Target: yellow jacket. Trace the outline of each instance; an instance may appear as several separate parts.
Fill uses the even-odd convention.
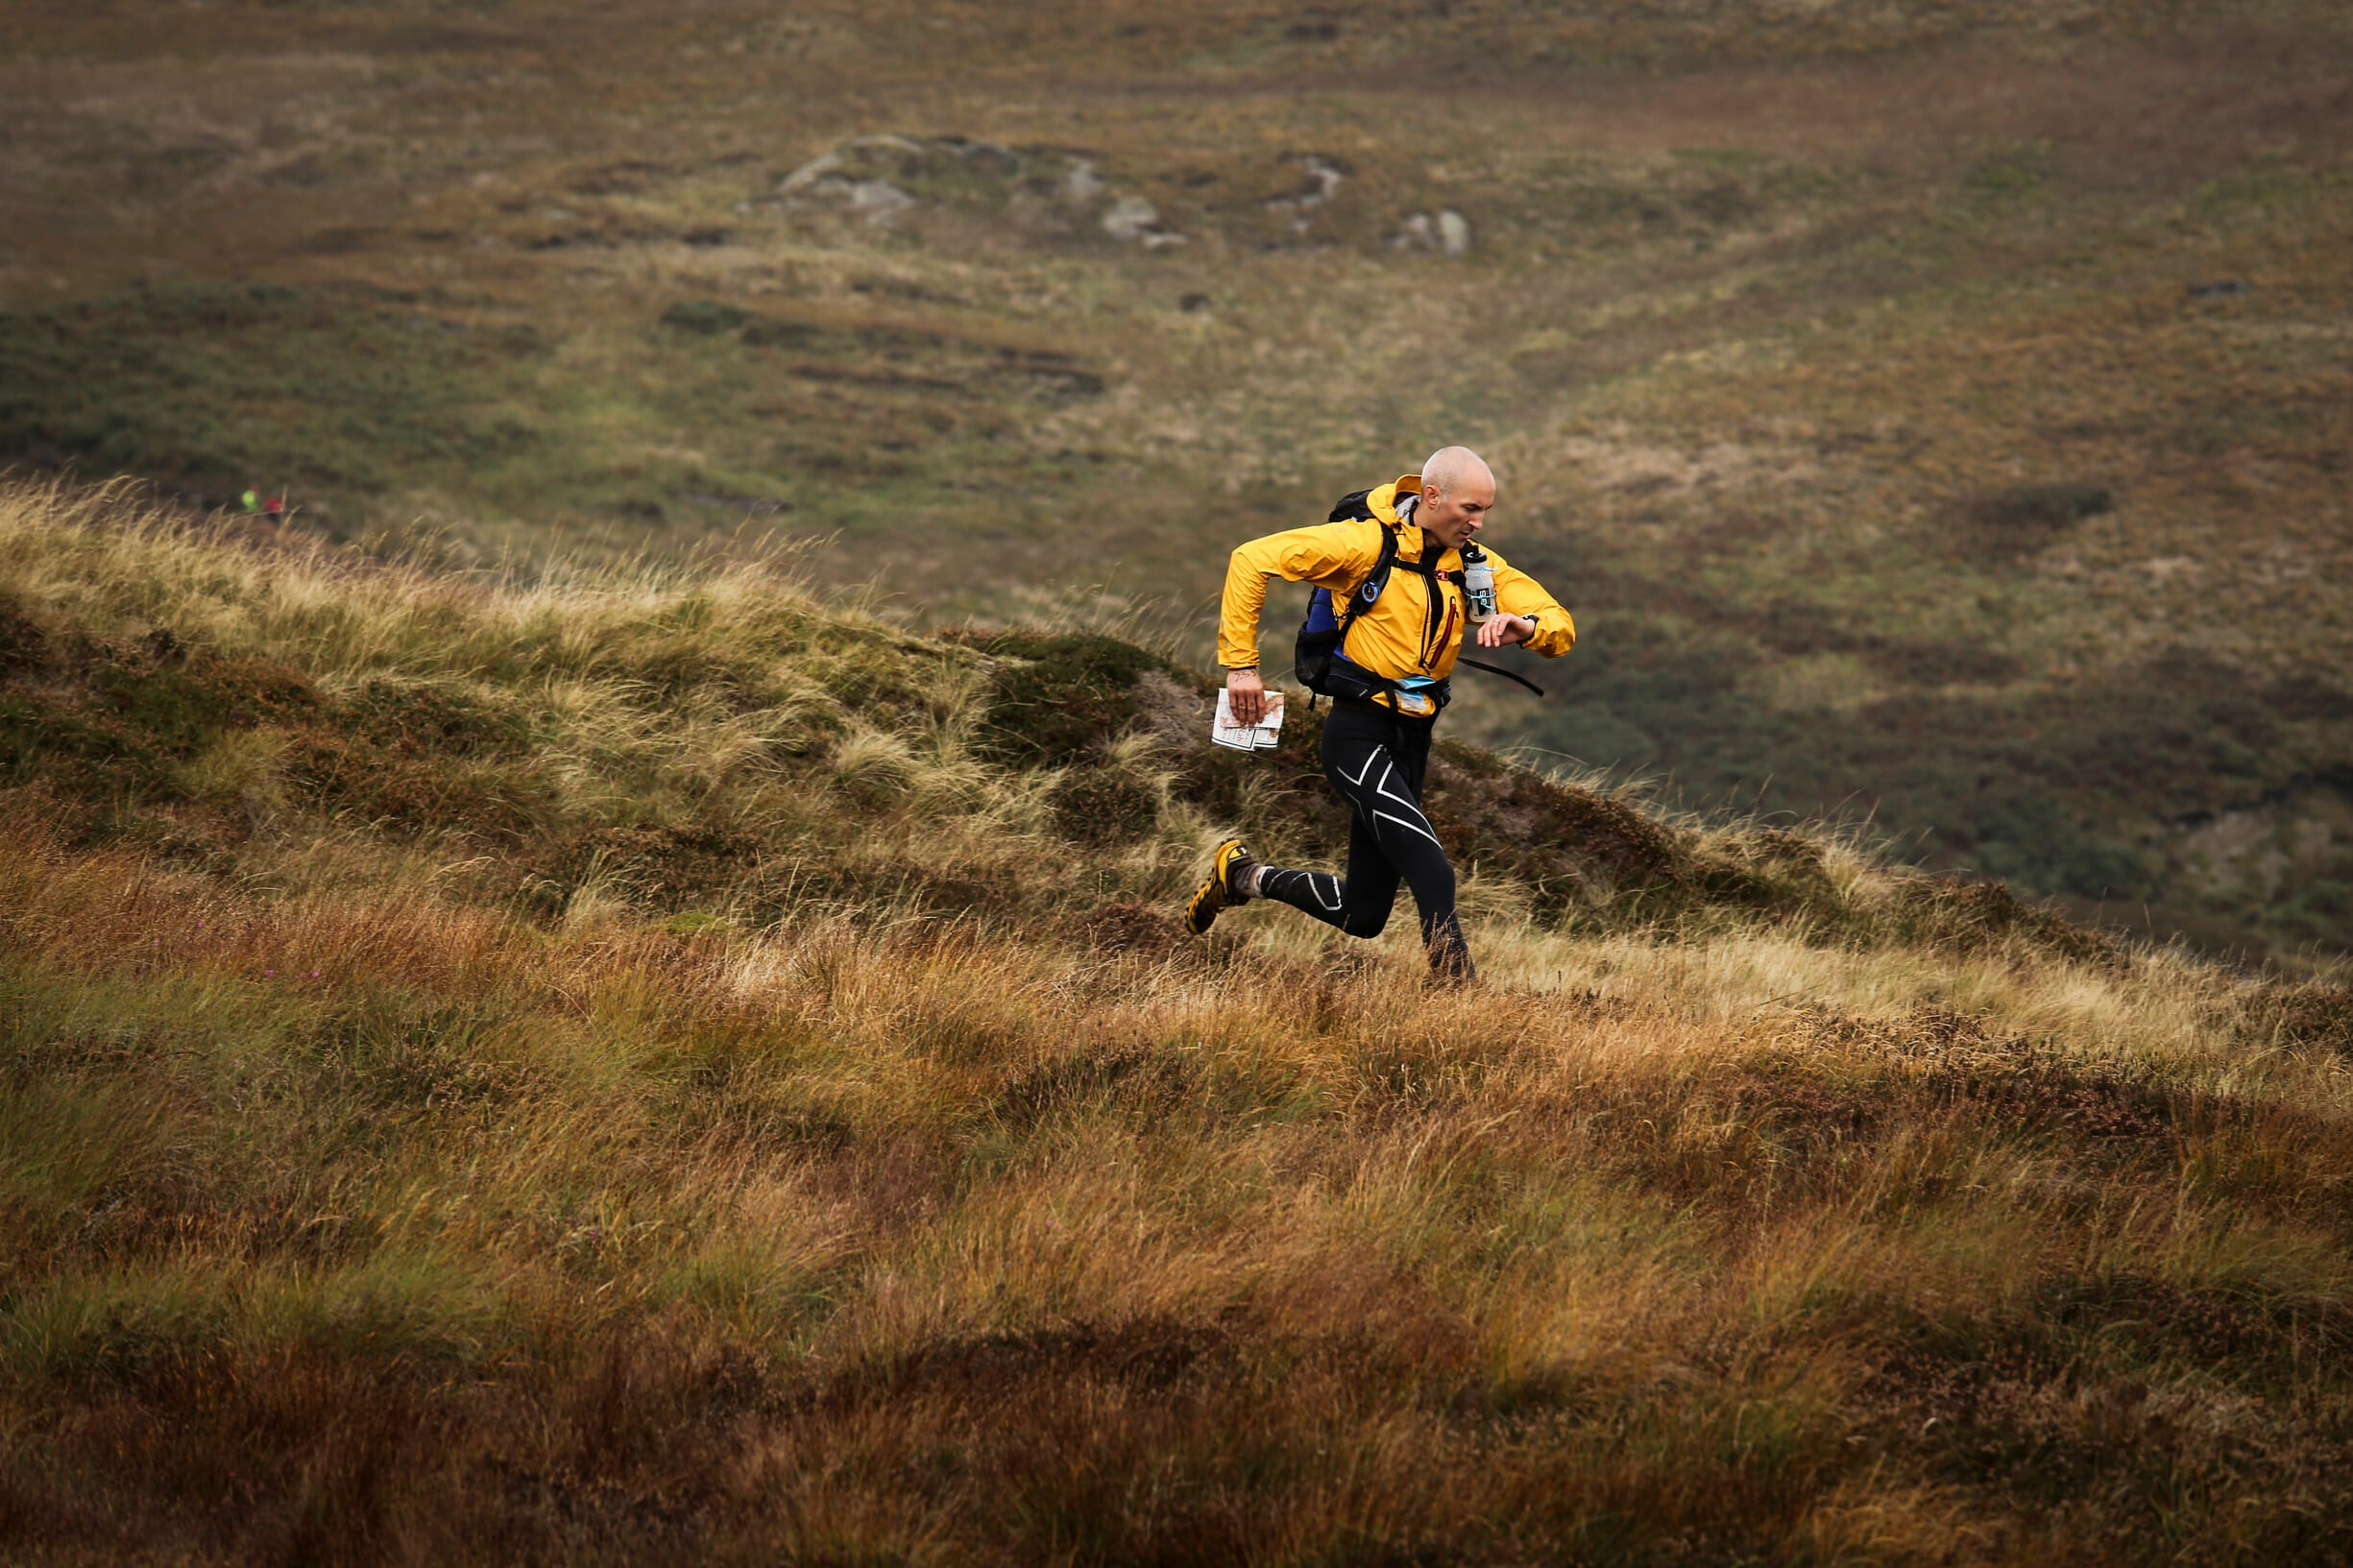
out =
[[[1409,474],[1371,492],[1366,500],[1374,519],[1350,519],[1285,531],[1248,542],[1233,550],[1224,590],[1219,639],[1219,661],[1225,668],[1250,668],[1260,663],[1256,633],[1270,576],[1312,584],[1344,600],[1377,566],[1383,528],[1399,529],[1398,562],[1375,604],[1350,623],[1343,650],[1351,662],[1392,680],[1419,675],[1443,680],[1451,674],[1468,623],[1462,587],[1441,578],[1439,605],[1432,606],[1429,580],[1401,567],[1419,559],[1426,542],[1419,526],[1400,524],[1395,503],[1400,495],[1419,495],[1419,475]],[[1544,657],[1557,657],[1572,647],[1576,635],[1572,615],[1527,574],[1512,567],[1493,549],[1487,549],[1500,612],[1535,618],[1538,628],[1526,645]],[[1447,548],[1437,563],[1440,571],[1460,571],[1460,553]]]

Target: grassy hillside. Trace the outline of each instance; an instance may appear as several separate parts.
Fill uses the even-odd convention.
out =
[[[2353,1242],[2344,1202],[2353,994],[2325,978],[2288,985],[2093,936],[1990,886],[1942,881],[1809,833],[1699,826],[1458,746],[1440,759],[1432,815],[1463,854],[1481,987],[1430,993],[1407,934],[1360,945],[1255,907],[1184,942],[1173,916],[1209,841],[1238,824],[1284,856],[1322,857],[1337,833],[1299,733],[1274,757],[1207,755],[1201,679],[1142,647],[1088,633],[914,635],[797,584],[788,562],[508,578],[414,568],[295,537],[189,525],[111,495],[15,487],[0,500],[0,1551],[12,1561],[2198,1561],[2334,1562],[2353,1544]]]
[[[1552,580],[1589,632],[1549,704],[1493,695],[1457,712],[1468,731],[1670,783],[1692,807],[1866,817],[1927,864],[2000,875],[2077,913],[2281,959],[2353,946],[2353,689],[2346,687],[2347,201],[2346,13],[2322,0],[2015,5],[1278,6],[844,4],[464,8],[339,3],[34,9],[0,59],[0,463],[144,476],[200,501],[282,487],[327,538],[431,541],[449,560],[682,552],[749,528],[837,542],[806,562],[827,583],[886,582],[904,624],[1013,623],[1139,602],[1205,659],[1206,605],[1230,544],[1465,439],[1496,457],[1506,485],[1496,542]]]

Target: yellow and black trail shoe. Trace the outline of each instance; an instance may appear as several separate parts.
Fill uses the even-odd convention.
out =
[[[1222,909],[1249,902],[1249,895],[1242,890],[1256,863],[1241,839],[1229,838],[1221,842],[1214,854],[1209,876],[1190,899],[1184,919],[1188,930],[1195,935],[1205,934]]]

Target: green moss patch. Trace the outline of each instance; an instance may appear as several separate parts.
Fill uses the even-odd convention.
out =
[[[948,639],[972,646],[1001,662],[993,677],[984,745],[990,756],[1017,766],[1065,765],[1088,760],[1102,743],[1123,732],[1139,717],[1136,683],[1150,670],[1186,685],[1199,687],[1199,675],[1132,643],[1094,633],[975,632],[947,633]]]

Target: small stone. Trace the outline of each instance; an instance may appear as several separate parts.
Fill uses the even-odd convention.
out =
[[[866,215],[868,223],[885,227],[892,223],[900,212],[916,205],[915,198],[885,181],[861,181],[853,183],[850,188],[851,207]]]
[[[1180,298],[1178,304],[1180,310],[1189,313],[1204,311],[1210,308],[1212,303],[1211,297],[1203,293],[1187,293]]]
[[[1076,157],[1060,181],[1058,194],[1065,200],[1077,203],[1089,203],[1104,191],[1105,183],[1095,172],[1092,159]]]
[[[2191,284],[2187,288],[2190,296],[2196,299],[2234,298],[2252,294],[2253,286],[2243,278],[2230,278]]]
[[[1298,189],[1288,195],[1272,199],[1266,204],[1270,210],[1292,213],[1290,227],[1295,233],[1305,234],[1309,226],[1309,213],[1331,200],[1346,177],[1344,170],[1322,157],[1310,155],[1302,160],[1306,179]]]
[[[840,153],[829,152],[799,166],[779,182],[778,193],[784,195],[797,194],[813,186],[829,176],[837,175],[846,164]]]
[[[1137,242],[1157,228],[1159,215],[1155,206],[1144,198],[1124,194],[1116,199],[1101,219],[1103,229],[1115,239],[1125,242]]]
[[[1441,249],[1445,255],[1455,257],[1466,255],[1470,248],[1470,228],[1466,218],[1458,211],[1450,208],[1440,211],[1436,221]]]

